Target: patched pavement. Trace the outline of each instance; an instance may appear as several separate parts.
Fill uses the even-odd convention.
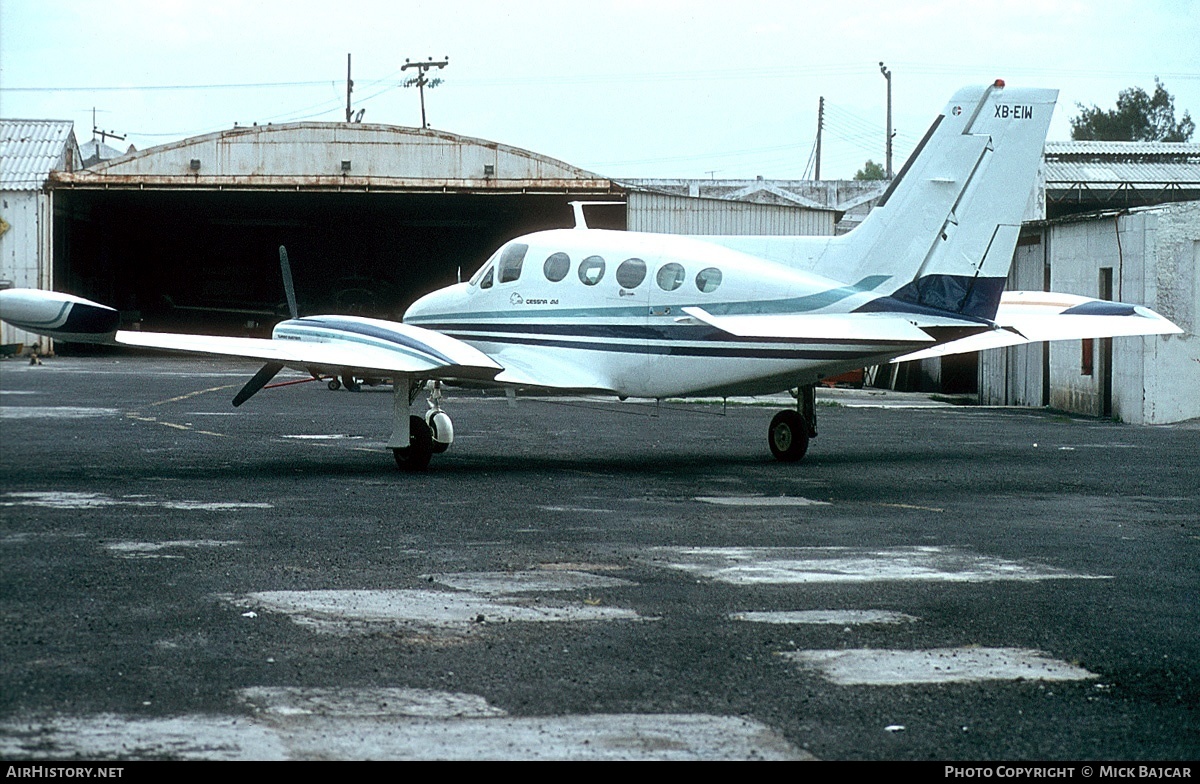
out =
[[[392,403],[388,388],[332,392],[315,383],[268,390],[235,412],[228,400],[255,368],[227,362],[105,356],[49,359],[42,367],[0,362],[0,613],[0,755],[7,759],[108,758],[255,759],[1194,759],[1200,755],[1200,486],[1200,430],[1193,426],[1135,427],[1044,412],[953,406],[927,397],[865,391],[825,393],[809,457],[795,466],[773,462],[765,444],[769,417],[786,399],[696,404],[501,398],[451,390],[447,403],[459,440],[422,475],[399,474],[384,448]]]

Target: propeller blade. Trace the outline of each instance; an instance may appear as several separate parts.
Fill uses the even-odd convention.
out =
[[[288,306],[291,318],[295,319],[299,318],[297,305],[289,260],[285,246],[281,245],[279,249],[280,264]]]
[[[233,406],[238,407],[260,390],[283,368],[283,364],[267,363],[251,378],[233,399]]]

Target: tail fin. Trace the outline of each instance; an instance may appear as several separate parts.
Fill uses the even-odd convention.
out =
[[[995,317],[1027,203],[1031,195],[1058,91],[1049,89],[1007,88],[999,81],[990,86],[964,88],[956,93],[865,221],[842,241],[826,263],[838,263],[837,278],[855,280],[878,274],[891,275],[892,295],[869,303],[865,310],[895,309],[913,305],[988,319]]]

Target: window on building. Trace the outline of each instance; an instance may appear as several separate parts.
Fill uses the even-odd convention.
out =
[[[558,282],[564,279],[569,272],[570,266],[570,259],[567,254],[560,252],[556,252],[547,258],[544,264],[544,273],[546,278],[552,282]]]
[[[605,271],[605,262],[603,258],[599,256],[591,256],[584,259],[580,264],[578,272],[579,279],[586,285],[595,285],[603,278]]]
[[[627,289],[637,288],[644,280],[647,272],[645,262],[638,258],[631,258],[622,262],[615,271],[615,276],[620,286]]]
[[[1094,339],[1090,338],[1081,340],[1081,375],[1086,376],[1092,376],[1094,369]]]

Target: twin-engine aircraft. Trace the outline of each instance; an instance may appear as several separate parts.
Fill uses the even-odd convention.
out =
[[[815,431],[814,385],[825,377],[891,361],[1045,340],[1178,333],[1179,327],[1145,307],[1045,292],[1003,292],[1026,204],[1031,192],[1058,91],[1008,88],[1001,82],[958,90],[867,219],[854,231],[841,237],[692,237],[587,229],[582,204],[575,204],[576,227],[520,236],[501,247],[470,279],[428,294],[408,308],[402,323],[346,316],[298,316],[284,248],[280,255],[291,318],[275,326],[270,340],[120,330],[117,310],[68,294],[14,289],[0,292],[0,317],[16,327],[57,339],[245,357],[266,362],[232,401],[238,407],[287,366],[321,377],[385,377],[393,380],[393,428],[388,444],[400,468],[420,470],[454,441],[453,423],[442,407],[442,384],[650,398],[768,394],[798,388],[796,408],[776,413],[768,429],[768,447],[779,461],[801,460]],[[425,415],[412,413],[417,396],[430,388]]]

